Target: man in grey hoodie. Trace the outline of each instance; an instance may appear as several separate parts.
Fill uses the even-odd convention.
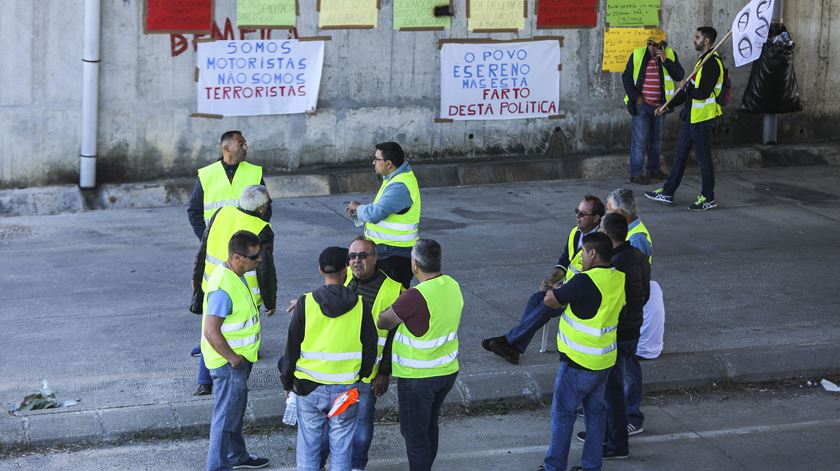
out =
[[[296,459],[298,469],[319,469],[322,436],[329,422],[330,468],[338,470],[350,469],[353,432],[358,406],[352,405],[339,415],[332,417],[327,416],[337,397],[357,387],[360,379],[370,375],[376,359],[378,337],[369,306],[349,288],[343,285],[347,274],[348,249],[328,246],[319,256],[320,273],[324,278],[324,285],[298,298],[289,327],[285,356],[281,361],[281,380],[287,395],[293,391],[297,394],[298,433]]]

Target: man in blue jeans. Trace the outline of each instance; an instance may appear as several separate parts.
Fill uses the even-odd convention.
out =
[[[628,60],[625,70],[622,75],[622,81],[626,94],[624,100],[631,117],[631,143],[629,169],[631,183],[648,184],[651,179],[663,180],[668,177],[660,168],[661,130],[664,117],[655,113],[656,109],[673,96],[675,88],[675,82],[683,79],[684,71],[674,50],[667,46],[665,41],[657,37],[649,37],[646,46],[634,49]],[[646,152],[647,154],[647,173],[643,174]]]
[[[575,408],[583,402],[587,432],[581,461],[583,470],[601,470],[603,451],[602,445],[605,435],[605,389],[608,376],[616,360],[616,330],[619,314],[625,303],[625,274],[609,266],[613,245],[609,237],[600,232],[584,236],[582,249],[583,271],[561,286],[545,293],[544,303],[556,313],[562,309],[557,338],[557,346],[560,353],[560,363],[555,384],[552,405],[552,433],[548,451],[540,470],[561,471],[566,469],[571,438],[576,417]]]
[[[260,238],[256,235],[246,231],[240,231],[233,234],[228,245],[228,260],[210,275],[203,303],[202,332],[201,348],[203,361],[210,372],[213,382],[214,406],[211,424],[206,470],[211,471],[245,468],[261,468],[268,465],[270,460],[251,456],[248,452],[242,435],[243,418],[247,404],[248,393],[247,382],[260,345],[260,327],[259,314],[244,276],[246,272],[254,270],[261,261]]]
[[[296,459],[297,471],[316,471],[320,469],[322,436],[329,429],[330,470],[349,471],[351,467],[352,441],[358,408],[358,404],[352,404],[340,414],[327,417],[336,399],[347,392],[358,387],[359,380],[370,375],[376,359],[378,337],[369,306],[355,293],[344,285],[347,275],[348,249],[328,246],[319,256],[320,272],[324,279],[324,285],[298,298],[289,326],[285,357],[282,359],[281,380],[287,395],[293,390],[297,395],[297,413],[298,425]]]
[[[562,312],[554,312],[543,304],[543,300],[547,291],[568,280],[577,272],[583,269],[580,250],[583,237],[598,230],[601,219],[605,212],[605,206],[600,199],[592,195],[586,195],[575,210],[576,225],[571,230],[564,246],[564,250],[550,276],[541,282],[540,289],[530,297],[523,311],[520,322],[505,335],[483,339],[482,348],[494,353],[512,364],[518,364],[520,354],[524,353],[537,330],[544,325],[553,317],[559,316]]]

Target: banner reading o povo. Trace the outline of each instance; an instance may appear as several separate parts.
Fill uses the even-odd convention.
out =
[[[197,113],[203,115],[244,116],[301,113],[314,111],[317,104],[324,59],[324,41],[303,41],[291,40],[224,40],[198,43],[196,87],[197,99]]]
[[[495,120],[533,118],[548,118],[559,114],[560,41],[554,40],[531,40],[511,42],[492,42],[472,43],[445,42],[441,48],[441,103],[440,118],[444,120]]]

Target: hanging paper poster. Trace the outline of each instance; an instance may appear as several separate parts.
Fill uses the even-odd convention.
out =
[[[296,24],[296,19],[298,12],[297,0],[237,0],[236,4],[237,24],[239,28],[245,27],[256,28],[294,28]]]
[[[244,116],[301,113],[315,110],[318,97],[324,59],[324,41],[300,41],[291,40],[250,40],[199,42],[197,52],[197,112],[201,114],[229,116]]]
[[[144,33],[210,33],[213,17],[213,0],[145,0],[144,23]]]
[[[633,49],[645,46],[648,39],[653,39],[658,42],[666,38],[665,33],[659,28],[652,29],[638,28],[608,28],[604,34],[604,45],[602,67],[602,72],[623,72]]]
[[[555,40],[538,41],[473,43],[445,43],[441,50],[441,118],[456,120],[493,120],[535,118],[543,118],[558,114],[559,105],[560,55],[560,43]]]
[[[450,16],[445,16],[435,17],[434,14],[435,7],[448,7],[450,4],[449,0],[393,0],[393,26],[395,30],[441,30],[450,27]]]
[[[624,27],[659,26],[660,0],[607,0],[606,18],[606,22],[609,27],[615,27],[619,26]]]
[[[584,27],[588,28],[595,27],[597,22],[597,0],[536,0],[537,19],[536,26],[539,29],[576,27]]]
[[[737,14],[732,24],[732,42],[734,63],[738,68],[759,58],[761,54],[762,48],[768,37],[774,4],[774,0],[752,0]]]
[[[377,24],[378,10],[378,0],[318,0],[319,22],[320,29],[346,29],[350,28],[357,29],[375,28]]]
[[[527,1],[519,0],[467,0],[468,31],[486,32],[495,31],[515,32],[524,28],[524,19],[527,14]]]

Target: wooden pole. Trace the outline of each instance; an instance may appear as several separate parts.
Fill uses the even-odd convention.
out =
[[[686,86],[696,75],[701,70],[703,66],[731,35],[732,33],[731,28],[727,33],[709,53],[704,58],[694,69],[690,75],[684,81],[682,86],[660,107],[656,110],[656,114],[659,115],[663,114],[671,102]]]

